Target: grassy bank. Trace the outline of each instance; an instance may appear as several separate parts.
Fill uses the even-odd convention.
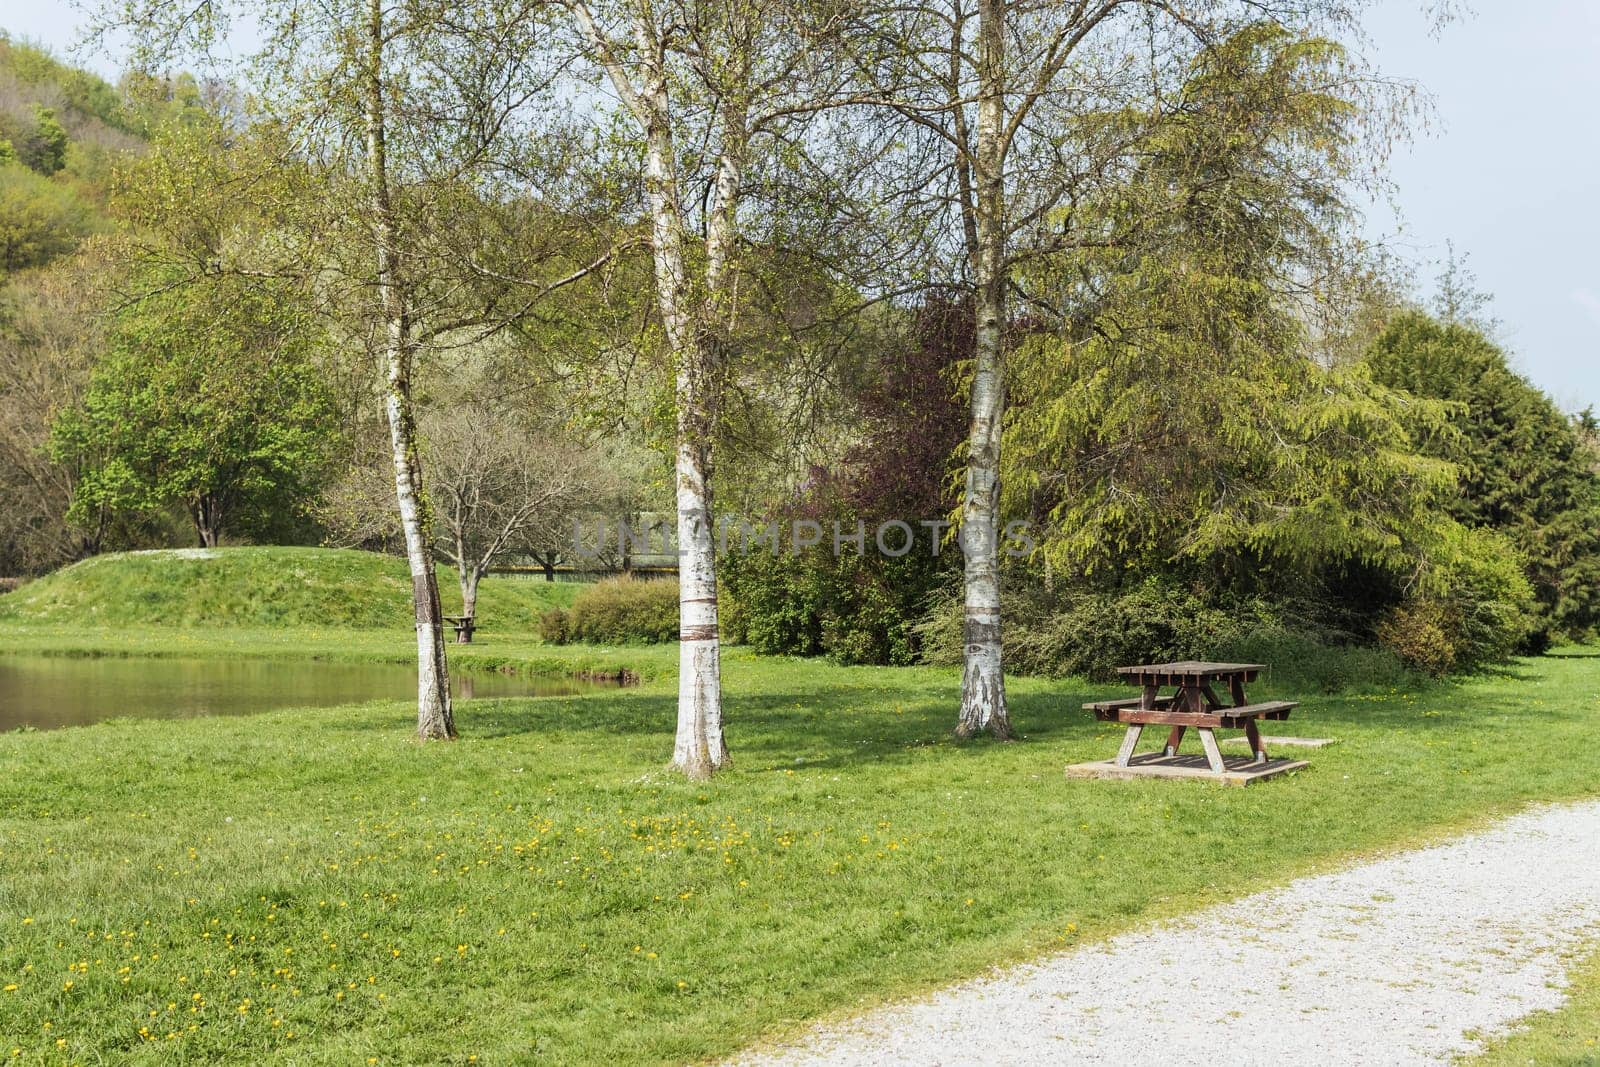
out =
[[[0,617],[0,655],[8,653],[92,657],[100,656],[298,660],[414,664],[416,659],[415,637],[406,630],[348,630],[330,626],[261,628],[229,627],[202,631],[160,626],[108,627],[26,623]],[[642,680],[659,678],[675,669],[677,646],[551,646],[528,634],[507,634],[492,630],[478,633],[471,645],[448,645],[451,665],[472,670],[495,670],[547,676],[610,674],[626,668]]]
[[[670,668],[641,688],[579,698],[478,702],[461,710],[462,742],[422,747],[409,740],[410,708],[396,703],[182,722],[118,722],[75,730],[0,736],[0,980],[0,1028],[25,1062],[469,1062],[668,1062],[714,1055],[821,1014],[970,974],[989,964],[1104,935],[1138,920],[1212,903],[1356,852],[1414,841],[1534,801],[1593,794],[1600,760],[1589,740],[1600,699],[1600,660],[1585,653],[1521,663],[1505,674],[1423,692],[1313,698],[1295,717],[1295,732],[1338,737],[1301,775],[1245,791],[1196,784],[1065,781],[1063,764],[1111,754],[1117,738],[1077,710],[1087,691],[1071,683],[1016,682],[1012,701],[1025,744],[952,743],[954,672],[870,669],[731,654],[726,664],[733,769],[709,784],[686,784],[663,771],[674,719]]]
[[[316,548],[232,547],[215,550],[170,550],[112,554],[89,558],[0,597],[0,619],[22,623],[114,627],[126,626],[369,629],[409,629],[411,581],[404,561],[368,552]],[[477,613],[487,630],[535,634],[539,615],[552,606],[567,606],[580,587],[576,584],[490,576],[480,586]],[[460,611],[461,598],[454,570],[440,569],[441,596],[448,614]]]

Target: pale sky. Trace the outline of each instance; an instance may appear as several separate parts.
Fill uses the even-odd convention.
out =
[[[1370,213],[1369,236],[1384,240],[1415,265],[1420,278],[1431,280],[1450,240],[1467,258],[1481,288],[1494,295],[1492,313],[1501,321],[1501,340],[1514,352],[1519,368],[1569,410],[1600,403],[1600,119],[1600,5],[1591,0],[1476,0],[1477,12],[1432,36],[1418,0],[1379,0],[1367,21],[1372,57],[1384,73],[1416,80],[1433,96],[1437,123],[1391,162],[1400,215],[1379,204]],[[12,0],[0,20],[4,30],[65,52],[76,40],[79,17],[69,0]],[[113,65],[103,57],[84,57],[87,64],[110,74]]]

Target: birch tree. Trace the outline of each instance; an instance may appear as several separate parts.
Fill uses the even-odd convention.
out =
[[[417,429],[418,360],[431,348],[472,331],[493,331],[527,313],[544,286],[475,288],[476,249],[461,249],[455,212],[472,199],[461,192],[499,193],[500,148],[527,135],[526,121],[549,78],[534,66],[550,57],[534,44],[540,25],[517,0],[480,4],[464,11],[438,0],[393,4],[380,0],[335,0],[309,8],[290,0],[214,0],[195,6],[173,0],[135,0],[108,7],[101,28],[131,31],[134,65],[146,68],[168,62],[178,47],[207,58],[238,17],[250,18],[262,45],[229,73],[248,87],[248,111],[239,118],[274,128],[285,144],[284,160],[317,177],[301,201],[277,204],[282,227],[272,262],[243,262],[224,254],[200,269],[252,273],[298,271],[317,277],[354,350],[378,357],[397,508],[412,582],[418,662],[418,737],[446,740],[455,736],[429,510]],[[497,248],[486,260],[507,259]]]
[[[898,133],[924,145],[900,180],[923,176],[907,206],[934,219],[931,254],[947,253],[974,302],[975,319],[960,535],[964,558],[964,667],[957,735],[1014,736],[1006,702],[1000,605],[1001,574],[1000,449],[1007,404],[1007,343],[1019,265],[1036,256],[1083,244],[1106,244],[1128,235],[1079,228],[1073,206],[1089,193],[1117,180],[1137,151],[1140,135],[1182,102],[1175,90],[1191,57],[1240,26],[1259,21],[1350,24],[1355,9],[1337,0],[1291,0],[1285,3],[1209,0],[1177,7],[1162,0],[1073,0],[1060,4],[1021,0],[921,0],[914,4],[866,11],[857,52],[863,99],[895,113]],[[1029,312],[1054,320],[1073,311],[1030,300]],[[1109,121],[1136,114],[1139,122]]]
[[[587,58],[621,103],[621,112],[638,134],[643,160],[644,211],[650,236],[657,315],[673,368],[674,485],[680,566],[680,662],[677,728],[672,766],[691,778],[707,778],[729,761],[723,726],[713,509],[716,449],[729,375],[736,355],[735,326],[748,296],[741,288],[741,258],[750,240],[752,169],[781,147],[793,144],[804,124],[831,95],[824,42],[835,28],[827,12],[809,4],[765,4],[751,0],[564,0]]]
[[[352,58],[359,73],[358,103],[364,150],[362,160],[385,380],[384,408],[390,436],[394,483],[406,556],[412,580],[418,669],[418,736],[423,739],[450,739],[456,736],[444,645],[442,609],[431,545],[431,531],[425,501],[414,398],[416,343],[413,333],[415,311],[406,276],[389,159],[389,95],[386,60],[393,30],[387,23],[383,0],[367,0],[358,48]]]

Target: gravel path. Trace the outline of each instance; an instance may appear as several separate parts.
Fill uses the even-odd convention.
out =
[[[885,1008],[786,1044],[751,1051],[738,1064],[923,1065],[1078,1063],[1234,1065],[1318,1062],[1344,1064],[1436,1063],[1476,1048],[1468,1032],[1503,1030],[1529,1012],[1556,1007],[1564,1000],[1563,952],[1600,937],[1600,802],[1535,810],[1452,842],[1290,884],[1164,926],[1148,928],[947,989],[923,1001]]]

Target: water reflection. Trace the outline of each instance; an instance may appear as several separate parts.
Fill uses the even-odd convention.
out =
[[[258,712],[283,707],[322,707],[379,699],[406,699],[416,695],[415,670],[401,665],[299,661],[69,657],[0,655],[0,731],[25,725],[45,729],[87,724],[113,717],[173,718]],[[606,687],[604,683],[458,671],[452,672],[452,689],[457,699],[574,695]]]

